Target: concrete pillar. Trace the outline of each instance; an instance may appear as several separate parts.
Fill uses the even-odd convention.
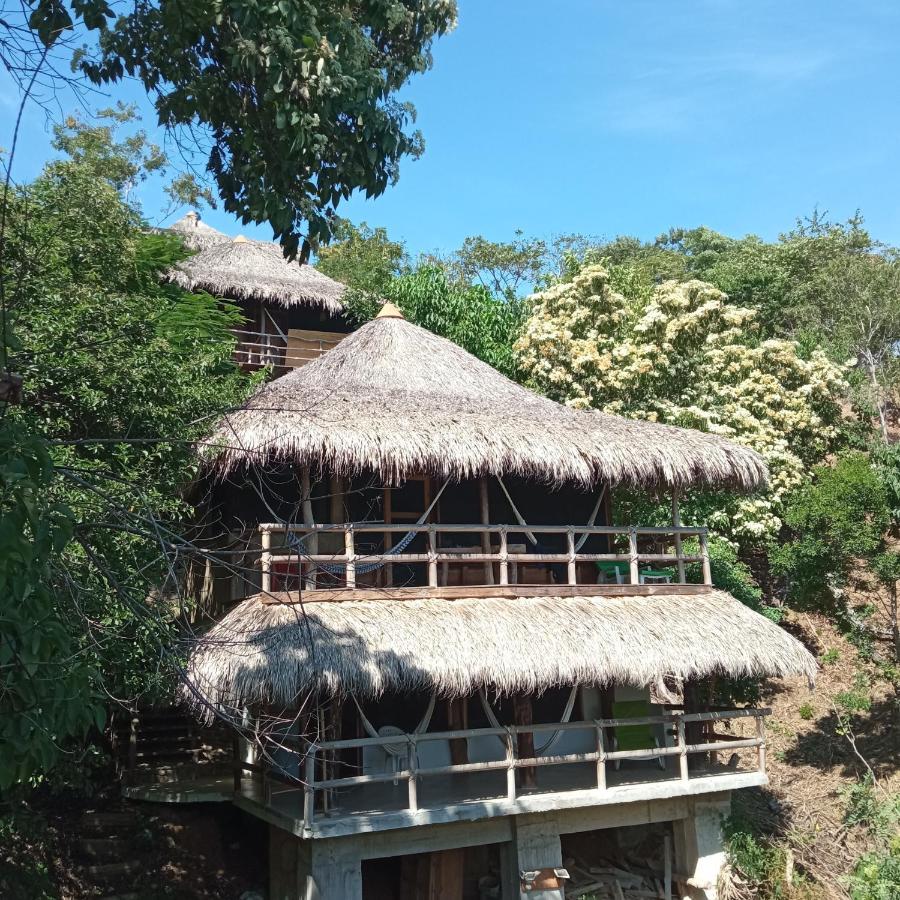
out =
[[[323,840],[312,842],[312,859],[311,872],[307,879],[306,890],[303,900],[362,900],[362,882],[361,859],[358,850],[354,851],[353,846],[341,845],[332,841]]]
[[[731,794],[726,792],[694,800],[690,803],[688,817],[674,822],[675,871],[689,875],[689,887],[691,900],[717,900],[717,883],[720,872],[725,863],[725,853],[722,832],[722,821],[731,813]]]
[[[514,864],[514,871],[510,872],[507,866],[508,878],[512,880],[513,891],[504,891],[504,898],[508,895],[523,900],[564,900],[564,887],[524,892],[520,886],[520,872],[562,866],[562,854],[558,823],[554,818],[541,815],[534,816],[519,816],[515,818],[513,828],[513,852],[509,854],[510,862]]]

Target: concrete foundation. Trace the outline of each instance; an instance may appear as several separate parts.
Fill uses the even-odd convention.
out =
[[[270,832],[270,900],[363,900],[362,861],[493,844],[501,845],[503,900],[564,900],[564,886],[544,886],[528,891],[521,889],[521,872],[563,867],[560,835],[660,822],[672,822],[674,834],[674,871],[689,876],[688,895],[692,900],[716,900],[716,882],[725,858],[720,825],[730,808],[730,793],[708,795],[701,799],[683,798],[493,818],[472,822],[429,824],[391,831],[318,839],[303,839],[273,825]]]

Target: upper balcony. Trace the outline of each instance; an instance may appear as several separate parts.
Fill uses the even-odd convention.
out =
[[[546,525],[526,527],[512,524],[408,524],[363,522],[305,525],[267,522],[258,526],[258,564],[263,603],[290,602],[290,592],[315,592],[315,600],[380,598],[532,596],[594,596],[706,592],[712,585],[706,528],[675,525],[665,527]],[[257,541],[239,553],[255,555]]]
[[[286,371],[298,368],[317,358],[337,345],[346,336],[341,333],[292,328],[283,333],[272,323],[273,330],[259,331],[236,329],[232,332],[238,341],[233,356],[236,363],[244,369],[251,371],[267,366]]]

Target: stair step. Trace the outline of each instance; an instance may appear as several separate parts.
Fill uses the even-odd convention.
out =
[[[115,857],[120,856],[126,851],[127,844],[119,838],[113,837],[98,837],[94,838],[82,838],[79,842],[79,848],[84,855],[96,860],[106,859],[108,861]]]
[[[93,879],[109,881],[119,878],[137,874],[144,870],[144,865],[137,861],[132,860],[98,864],[86,866],[82,869],[84,874]]]

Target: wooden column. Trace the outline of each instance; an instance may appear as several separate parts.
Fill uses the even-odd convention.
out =
[[[490,525],[490,515],[488,485],[486,477],[479,480],[479,485],[481,520],[482,524],[486,525]],[[484,569],[485,585],[494,585],[493,566],[493,562],[485,562]],[[488,554],[491,552],[491,537],[489,533],[483,532],[481,538],[481,544],[483,553]]]
[[[685,565],[683,559],[683,554],[682,539],[680,533],[676,533],[674,536],[675,551],[678,558],[677,567],[679,584],[685,584]],[[681,524],[679,501],[679,491],[677,487],[673,490],[672,503],[672,523],[674,528],[680,528]]]
[[[467,698],[453,698],[447,700],[447,709],[448,731],[464,730],[468,728],[467,713]],[[449,739],[451,761],[452,765],[468,764],[468,746],[465,738]]]
[[[531,695],[514,695],[513,700],[514,722],[518,726],[529,726],[533,724],[533,712]],[[529,732],[518,734],[518,758],[535,758],[534,734]],[[536,783],[536,772],[533,766],[520,768],[520,784],[524,787],[534,787]]]
[[[310,526],[315,525],[311,496],[311,486],[310,471],[308,466],[303,466],[301,470],[301,481],[303,525]],[[312,533],[306,540],[304,544],[309,554],[314,555],[318,553],[318,536]],[[308,563],[308,571],[311,572],[303,582],[304,589],[313,591],[316,587],[316,575],[310,571],[315,567]]]
[[[385,524],[392,524],[392,488],[387,486],[383,488],[383,516]],[[384,574],[384,582],[383,586],[388,587],[392,586],[393,580],[393,568],[391,563],[386,563],[381,570]],[[383,532],[384,550],[385,553],[389,552],[393,541],[393,532]]]

